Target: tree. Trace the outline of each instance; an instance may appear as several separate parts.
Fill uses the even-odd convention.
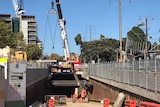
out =
[[[98,62],[99,58],[101,62],[111,61],[115,61],[116,59],[116,53],[117,53],[116,51],[119,46],[119,41],[118,41],[114,39],[108,38],[104,38],[102,39],[96,40],[89,42],[83,42],[82,45],[82,50],[81,55],[80,55],[82,60],[84,61],[82,62],[90,62],[91,60],[95,60],[95,62]]]
[[[78,34],[75,38],[76,45],[80,45],[81,47],[82,43],[81,34]]]
[[[136,26],[134,26],[127,34],[128,38],[129,38],[135,41],[141,41],[141,42],[145,41],[145,32],[144,34],[143,30]]]
[[[23,37],[23,33],[21,32],[16,33],[16,34],[12,32],[11,27],[11,25],[10,24],[6,24],[4,21],[0,20],[0,48],[6,48],[4,47],[9,46],[11,49],[11,54],[14,54],[15,52],[20,50],[21,51],[26,51],[27,55],[27,59],[30,60],[35,60],[40,59],[42,55],[42,51],[37,45],[29,44],[26,46],[26,44],[24,42]]]
[[[18,32],[17,34],[16,32],[17,45],[18,46],[25,46],[25,44],[23,40],[24,37],[22,32]]]
[[[27,54],[27,60],[37,60],[41,58],[42,56],[42,50],[36,45],[32,44],[28,44],[25,49],[25,50]]]
[[[11,26],[8,24],[6,24],[2,21],[0,21],[0,48],[5,48],[3,47],[9,46],[11,48],[16,48],[17,44],[16,34],[15,36],[15,34],[11,32]]]
[[[59,54],[52,53],[49,57],[50,60],[63,60],[63,57],[58,55]]]
[[[127,51],[126,49],[126,52],[128,59],[134,59],[132,58],[136,59],[139,59],[139,57],[143,58],[144,57],[144,53],[146,41],[146,35],[143,31],[143,30],[136,26],[137,27],[133,27],[127,34],[127,40],[130,42],[127,42],[126,47]],[[148,50],[152,49],[151,48],[151,42],[149,41],[147,41],[148,43],[147,42],[148,46]]]

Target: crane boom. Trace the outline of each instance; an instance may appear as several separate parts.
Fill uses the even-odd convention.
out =
[[[19,17],[26,12],[24,10],[22,7],[23,7],[23,0],[20,0],[18,4],[18,0],[12,0],[12,3],[15,11],[16,17]]]
[[[70,57],[70,53],[68,41],[67,37],[66,28],[65,29],[66,22],[63,18],[62,11],[61,10],[60,1],[58,0],[56,0],[57,12],[58,12],[59,22],[61,32],[61,36],[64,43],[63,45],[64,45],[63,49],[64,47],[64,52],[65,60],[66,60]]]

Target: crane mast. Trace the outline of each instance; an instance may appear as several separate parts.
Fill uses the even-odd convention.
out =
[[[19,0],[19,2],[18,4],[18,0],[12,0],[12,3],[15,11],[16,17],[18,17],[19,18],[22,14],[26,13],[25,12],[23,8],[23,0]]]
[[[64,44],[63,49],[64,47],[64,52],[65,60],[66,60],[70,57],[70,53],[68,41],[67,37],[66,28],[65,29],[66,22],[63,17],[61,9],[60,2],[59,0],[56,0],[57,11],[59,19],[59,23],[61,32],[61,36],[63,41],[63,46]]]

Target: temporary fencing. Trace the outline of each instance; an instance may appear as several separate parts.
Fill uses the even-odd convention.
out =
[[[56,106],[61,105],[65,105],[66,103],[67,96],[65,95],[45,95],[44,100],[45,98],[45,101],[49,103],[49,101],[52,105],[53,101],[51,100],[49,99],[54,99],[54,105]],[[51,105],[50,107],[52,107]],[[53,107],[54,107],[54,106],[53,105]]]
[[[125,107],[136,107],[137,103],[137,101],[135,100],[125,100]]]
[[[140,102],[139,105],[139,107],[160,107],[160,104],[153,103],[149,102]]]
[[[102,107],[109,107],[110,105],[110,99],[106,98],[103,100],[103,104],[104,106]]]

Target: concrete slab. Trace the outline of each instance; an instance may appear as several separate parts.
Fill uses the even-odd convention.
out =
[[[114,105],[113,103],[113,107],[122,107],[123,102],[125,97],[124,92],[123,94],[122,92],[118,94],[117,99],[116,98]]]

